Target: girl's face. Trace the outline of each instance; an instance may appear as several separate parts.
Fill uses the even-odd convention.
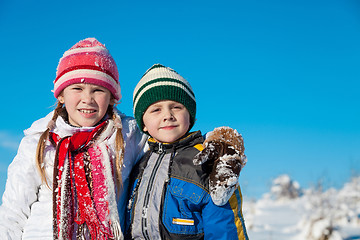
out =
[[[175,141],[184,136],[189,129],[190,123],[190,115],[188,111],[184,105],[180,103],[174,101],[168,100],[160,101],[153,104],[148,107],[143,116],[144,127],[143,130],[148,132],[156,141],[164,143],[170,143]]]
[[[90,84],[76,83],[78,84],[73,84],[65,88],[62,93],[58,98],[60,102],[65,104],[65,107],[68,114],[69,122],[71,125],[81,127],[91,127],[96,125],[105,115],[110,104],[112,104],[111,95],[110,91],[108,89],[101,86]]]

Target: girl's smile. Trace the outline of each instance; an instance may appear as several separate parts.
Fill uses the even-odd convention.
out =
[[[96,112],[96,110],[92,110],[80,109],[79,111],[85,114],[90,114]]]

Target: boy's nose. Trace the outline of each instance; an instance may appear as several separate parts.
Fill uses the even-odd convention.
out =
[[[164,113],[164,121],[167,120],[173,120],[174,119],[174,115],[173,114],[170,110],[166,110]]]

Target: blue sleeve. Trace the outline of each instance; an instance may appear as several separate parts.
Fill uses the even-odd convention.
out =
[[[222,240],[235,239],[248,240],[244,220],[241,209],[242,205],[242,198],[239,186],[235,191],[232,196],[226,204],[222,206],[218,206],[213,203],[210,196],[208,196],[209,200],[203,209],[202,215],[204,224],[204,239],[213,239]]]

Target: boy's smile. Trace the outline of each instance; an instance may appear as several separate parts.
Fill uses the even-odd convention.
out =
[[[190,115],[188,111],[184,105],[180,103],[174,101],[168,100],[163,100],[165,101],[160,101],[153,104],[148,107],[143,116],[144,128],[143,130],[148,132],[156,141],[164,143],[169,143],[173,142],[177,140],[183,136],[188,132],[190,124]]]
[[[60,102],[65,104],[65,106],[68,116],[69,123],[75,126],[82,127],[91,127],[96,125],[105,115],[109,105],[111,102],[111,94],[109,90],[103,87],[97,85],[80,83],[78,84],[73,84],[65,88],[62,93],[58,98]]]

